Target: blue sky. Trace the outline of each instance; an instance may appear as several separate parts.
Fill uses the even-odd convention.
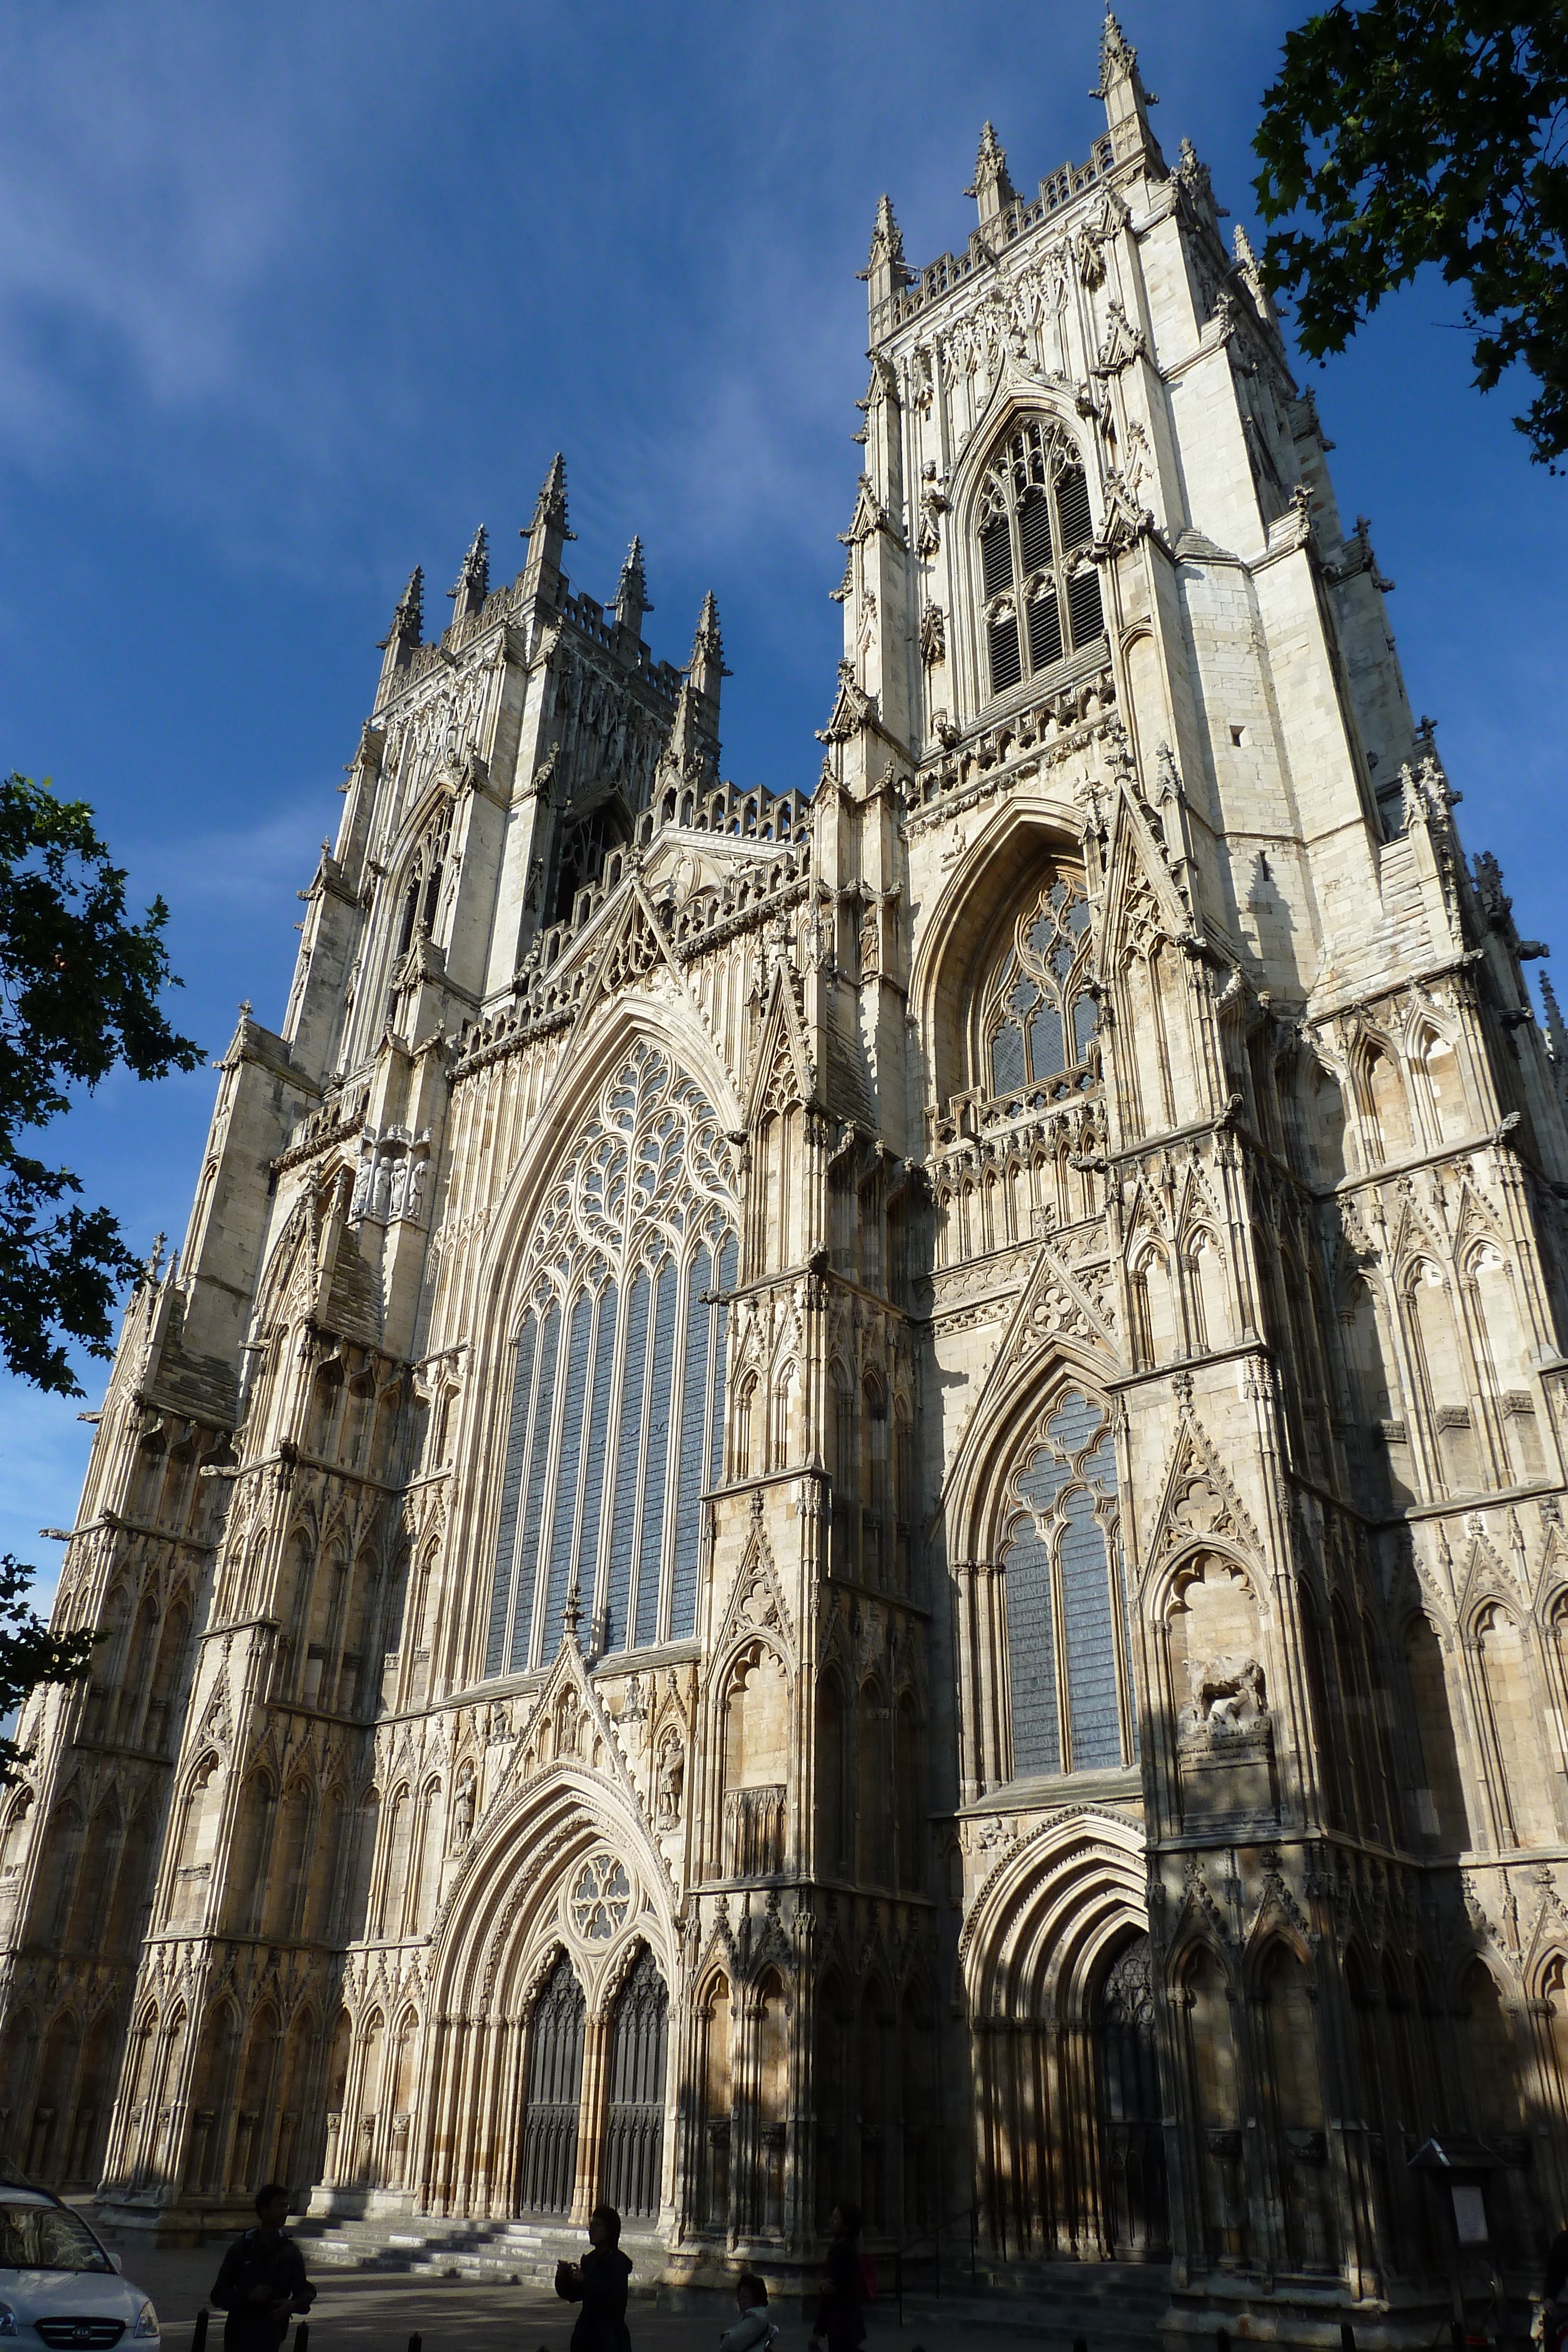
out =
[[[891,192],[913,263],[964,242],[978,125],[992,116],[1020,187],[1090,148],[1099,0],[863,5],[704,0],[548,8],[499,0],[213,7],[210,0],[84,0],[33,10],[12,3],[0,23],[0,760],[91,802],[137,892],[169,900],[178,1024],[220,1052],[243,996],[271,1024],[282,1015],[298,905],[377,676],[376,640],[415,561],[435,615],[477,522],[487,521],[499,577],[554,448],[567,452],[577,583],[608,599],[632,531],[646,544],[655,652],[684,659],[704,589],[717,593],[727,649],[724,768],[738,780],[810,786],[837,658],[839,546],[857,474],[854,398],[865,389],[863,263],[877,194]],[[1567,485],[1530,466],[1503,394],[1476,396],[1454,298],[1425,281],[1400,296],[1344,358],[1313,372],[1343,512],[1369,512],[1415,708],[1436,714],[1469,848],[1500,856],[1523,932],[1551,939],[1565,877],[1559,680],[1568,641]],[[1167,152],[1189,134],[1233,214],[1256,232],[1249,140],[1283,33],[1307,0],[1130,0],[1122,21],[1139,47]],[[140,1247],[183,1228],[214,1083],[209,1070],[152,1088],[113,1080],[47,1137]],[[0,1546],[57,1570],[38,1527],[69,1525],[90,1434],[71,1402],[0,1385]],[[106,1370],[83,1365],[92,1403]]]

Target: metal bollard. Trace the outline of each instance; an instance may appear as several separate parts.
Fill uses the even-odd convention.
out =
[[[1467,2331],[1463,2323],[1457,2318],[1449,2322],[1451,2342],[1457,2352],[1465,2352],[1467,2338]]]
[[[1344,2320],[1341,2325],[1341,2337],[1342,2352],[1356,2352],[1355,2336],[1353,2324]]]
[[[1087,2338],[1081,2336],[1073,2338],[1072,2352],[1088,2352]]]
[[[407,2352],[423,2352],[422,2342],[422,2336],[418,2332],[411,2334],[408,2344]]]
[[[295,2352],[308,2352],[309,2329],[308,2321],[301,2320],[296,2332],[295,2346]]]
[[[1230,2341],[1228,2329],[1221,2325],[1216,2328],[1216,2352],[1230,2352]]]
[[[191,2352],[204,2352],[209,2328],[209,2313],[204,2305],[198,2312],[193,2327]]]

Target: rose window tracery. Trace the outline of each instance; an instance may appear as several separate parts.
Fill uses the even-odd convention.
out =
[[[568,1899],[572,1927],[585,1942],[609,1941],[629,1917],[632,1897],[632,1884],[623,1864],[606,1851],[591,1857],[583,1866]]]

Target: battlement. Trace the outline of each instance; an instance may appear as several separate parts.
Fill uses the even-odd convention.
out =
[[[1095,142],[1087,163],[1080,166],[1069,161],[1039,183],[1039,194],[1033,202],[1016,195],[984,233],[975,231],[963,253],[946,252],[914,274],[909,283],[873,308],[870,317],[870,341],[875,347],[946,296],[996,263],[998,256],[1103,181],[1115,165],[1112,141],[1108,133]]]

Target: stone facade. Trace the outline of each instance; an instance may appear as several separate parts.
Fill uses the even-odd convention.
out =
[[[184,1247],[131,1301],[59,1591],[58,1622],[107,1628],[90,1684],[31,1701],[32,1778],[3,1814],[3,2128],[16,2161],[163,2228],[228,2219],[274,2174],[332,2213],[581,2216],[603,2187],[683,2274],[810,2263],[833,2200],[853,2195],[883,2247],[969,2209],[994,2256],[1169,2259],[1178,2312],[1270,2306],[1282,2334],[1353,2302],[1428,2328],[1448,2210],[1411,2158],[1427,2140],[1484,2143],[1493,2235],[1522,2263],[1568,2194],[1568,1544],[1563,1533],[1567,1039],[1537,1028],[1496,864],[1463,860],[1432,729],[1408,711],[1366,523],[1342,528],[1312,397],[1299,394],[1244,235],[1226,247],[1202,163],[1160,156],[1133,50],[1107,20],[1093,152],[1020,195],[988,125],[967,246],[913,272],[884,198],[867,267],[872,368],[841,587],[845,648],[812,792],[737,791],[717,772],[722,641],[709,598],[684,671],[650,656],[639,546],[608,608],[567,583],[565,471],[550,469],[516,583],[492,589],[481,532],[438,643],[424,642],[418,573],[397,608],[337,835],[308,887],[296,981],[279,1033],[245,1014],[228,1049]]]

